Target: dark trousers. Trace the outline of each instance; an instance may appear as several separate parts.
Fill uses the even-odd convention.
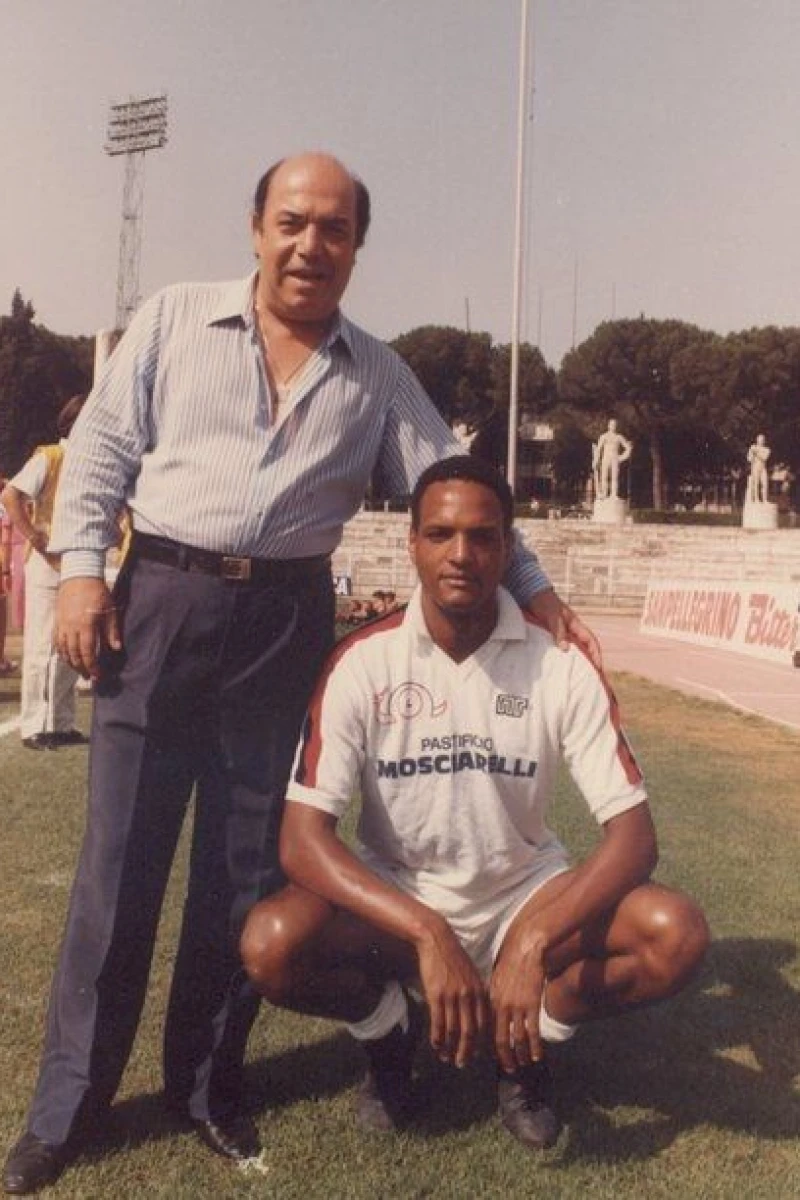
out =
[[[220,1118],[239,1107],[245,1045],[259,1002],[240,969],[238,937],[245,914],[256,900],[283,885],[276,849],[286,781],[311,686],[333,640],[334,600],[329,571],[271,586],[236,583],[150,561],[134,561],[118,582],[117,601],[123,608],[124,649],[97,689],[90,753],[88,819],[51,995],[43,1059],[29,1118],[29,1130],[49,1143],[64,1143],[80,1110],[111,1103],[129,1056],[143,1005],[162,901],[188,802],[194,788],[195,808],[189,879],[164,1035],[164,1075],[166,1100],[198,1119]]]

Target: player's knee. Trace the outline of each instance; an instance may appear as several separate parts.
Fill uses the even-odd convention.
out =
[[[689,897],[679,892],[660,889],[651,896],[647,910],[640,919],[642,961],[649,977],[651,994],[655,996],[665,996],[676,993],[689,982],[700,966],[710,943],[710,932],[703,912]]]
[[[296,943],[292,935],[291,924],[281,906],[274,901],[268,899],[255,906],[246,920],[240,943],[240,951],[243,965],[248,977],[256,989],[273,1004],[280,1005],[289,998],[291,977],[290,966]]]

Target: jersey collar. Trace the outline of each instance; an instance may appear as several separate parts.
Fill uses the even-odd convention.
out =
[[[496,624],[487,641],[521,641],[526,639],[526,627],[524,618],[520,607],[507,590],[501,586],[498,590],[498,618]],[[432,642],[421,607],[421,588],[418,583],[409,601],[405,612],[403,624],[413,635],[426,642]]]

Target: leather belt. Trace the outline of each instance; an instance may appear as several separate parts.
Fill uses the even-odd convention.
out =
[[[131,544],[131,552],[133,556],[175,567],[180,570],[211,575],[230,582],[261,584],[282,584],[312,578],[329,571],[330,559],[327,555],[303,558],[281,559],[268,559],[224,554],[186,545],[142,532],[134,532]]]

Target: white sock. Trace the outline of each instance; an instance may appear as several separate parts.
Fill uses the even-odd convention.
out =
[[[545,1004],[545,993],[543,993],[541,1001],[539,1019],[539,1032],[542,1039],[548,1042],[555,1043],[567,1041],[573,1036],[577,1029],[577,1025],[569,1025],[558,1021],[547,1012]]]
[[[383,1037],[399,1024],[403,1032],[407,1031],[409,1022],[407,1001],[405,993],[397,981],[391,980],[385,987],[376,1009],[361,1021],[347,1024],[347,1029],[355,1039],[360,1041],[375,1040]]]

